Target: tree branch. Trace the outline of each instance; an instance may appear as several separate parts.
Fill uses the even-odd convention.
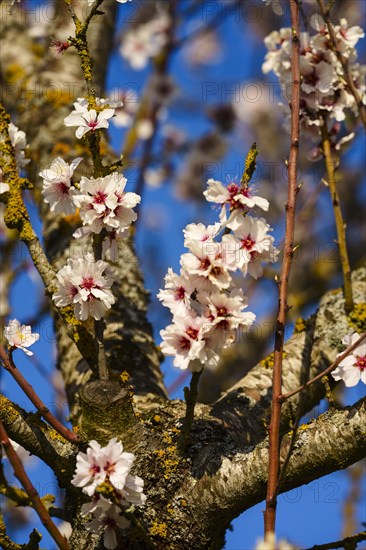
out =
[[[28,382],[17,368],[12,358],[12,355],[8,356],[3,346],[0,343],[0,358],[5,368],[15,380],[36,408],[40,415],[63,437],[68,441],[76,445],[80,440],[77,434],[65,426],[52,414],[39,397],[32,386]]]
[[[52,520],[38,493],[26,473],[22,463],[11,443],[2,422],[0,420],[0,432],[1,442],[14,471],[14,474],[20,482],[28,495],[42,523],[61,550],[70,550],[70,548],[66,538],[62,535]]]
[[[212,541],[219,533],[224,531],[233,518],[263,500],[266,493],[266,482],[269,456],[268,438],[255,447],[249,446],[242,452],[236,454],[233,458],[227,457],[223,458],[220,467],[214,475],[206,473],[199,479],[189,479],[181,493],[187,495],[188,510],[193,509],[198,514],[197,521],[202,521],[211,527]],[[347,467],[363,458],[366,454],[366,442],[362,428],[366,422],[366,397],[352,406],[344,409],[327,411],[316,420],[301,426],[292,456],[281,486],[281,492],[285,492],[308,483],[323,476]],[[282,458],[286,456],[292,433],[288,433],[283,439],[281,452]]]
[[[9,437],[21,445],[28,451],[41,459],[53,470],[55,474],[62,483],[69,481],[74,469],[74,460],[69,460],[75,456],[75,445],[68,442],[63,438],[53,429],[40,419],[38,414],[28,413],[23,409],[13,403],[4,396],[0,394],[0,419],[4,424]]]
[[[366,540],[366,530],[355,535],[337,541],[319,545],[316,545],[306,550],[330,550],[334,549],[343,548],[346,550],[357,550],[357,543]]]
[[[348,333],[355,330],[345,312],[343,291],[341,289],[327,292],[320,301],[318,309],[307,321],[300,320],[293,335],[289,338],[284,347],[282,394],[296,389],[307,380],[321,373],[336,359],[337,353],[345,350],[341,339]],[[212,415],[221,419],[236,436],[238,442],[243,440],[248,444],[255,444],[267,435],[266,426],[269,416],[271,393],[271,380],[273,365],[273,355],[271,354],[254,367],[249,373],[222,396],[212,407]],[[309,386],[302,403],[304,414],[315,406],[325,396],[324,385],[319,381]],[[352,273],[352,283],[355,304],[365,303],[366,281],[366,271],[364,267]],[[283,405],[281,415],[281,430],[286,431],[291,425],[294,419],[294,412],[300,403],[298,394],[287,400]]]

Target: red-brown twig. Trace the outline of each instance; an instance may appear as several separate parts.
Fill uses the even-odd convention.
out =
[[[314,383],[330,373],[340,364],[342,360],[350,354],[366,337],[366,333],[363,333],[357,341],[346,349],[332,364],[320,373],[308,381],[304,384],[293,390],[284,394],[282,394],[277,398],[282,402],[302,391]]]
[[[44,419],[61,435],[68,441],[74,444],[78,444],[79,440],[78,435],[63,425],[49,410],[38,396],[33,388],[17,368],[11,356],[7,354],[3,346],[0,344],[0,358],[5,368],[16,381]]]
[[[266,503],[266,508],[264,514],[264,523],[265,533],[274,532],[275,528],[277,499],[275,493],[279,474],[280,454],[280,428],[281,402],[278,398],[281,394],[283,349],[284,343],[284,331],[288,307],[287,303],[288,283],[294,250],[295,211],[298,190],[297,181],[297,172],[299,141],[300,80],[300,40],[299,9],[296,0],[290,0],[290,5],[292,28],[292,95],[290,104],[291,112],[291,142],[288,169],[288,195],[286,207],[286,224],[284,252],[279,285],[279,301],[276,325],[272,393],[272,406],[269,433],[269,464]]]
[[[61,550],[70,550],[70,547],[66,539],[60,532],[52,520],[49,513],[27,475],[20,459],[13,447],[9,439],[2,421],[0,421],[0,432],[1,442],[4,448],[6,454],[14,470],[14,474],[20,482],[32,503],[43,524],[51,536],[55,541]]]
[[[349,67],[347,59],[343,56],[338,47],[337,38],[335,31],[330,18],[330,11],[329,7],[325,7],[324,0],[317,0],[320,12],[327,26],[330,38],[332,49],[342,66],[344,77],[348,86],[349,90],[353,96],[356,102],[361,120],[366,130],[366,110],[365,106],[353,80]]]

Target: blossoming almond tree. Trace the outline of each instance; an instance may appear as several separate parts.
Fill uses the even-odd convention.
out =
[[[17,383],[37,411],[31,413],[15,403],[5,385],[1,398],[0,437],[8,461],[0,471],[0,490],[12,507],[32,507],[41,519],[23,545],[13,541],[7,519],[0,516],[0,544],[4,549],[42,548],[40,524],[56,549],[224,549],[225,532],[233,518],[265,499],[264,527],[256,533],[257,550],[296,549],[302,544],[300,536],[291,543],[276,537],[277,495],[354,464],[366,456],[362,428],[366,420],[365,399],[346,407],[334,406],[298,430],[303,417],[327,395],[331,403],[331,389],[366,383],[364,268],[351,272],[337,170],[343,147],[350,145],[364,119],[365,67],[357,61],[356,46],[364,32],[342,17],[335,25],[321,0],[314,20],[296,0],[289,0],[290,27],[275,28],[264,41],[268,50],[263,67],[265,74],[272,70],[287,93],[287,151],[285,192],[280,189],[281,243],[275,241],[271,211],[276,203],[275,193],[264,199],[260,183],[255,183],[259,144],[240,143],[242,166],[235,176],[206,177],[201,195],[214,209],[211,217],[188,222],[179,237],[186,250],[181,254],[179,271],[169,267],[159,281],[158,299],[168,312],[157,342],[147,318],[148,299],[134,246],[134,236],[140,222],[149,165],[155,163],[153,144],[175,90],[168,76],[170,57],[185,43],[183,20],[198,8],[175,0],[141,6],[141,13],[120,39],[120,55],[134,70],[145,70],[151,61],[153,73],[137,106],[127,106],[128,91],[115,98],[105,92],[106,62],[115,46],[112,29],[119,27],[117,14],[136,6],[127,0],[57,1],[57,15],[35,31],[33,68],[23,83],[28,87],[34,78],[46,90],[53,78],[73,80],[72,92],[62,93],[56,109],[47,93],[23,108],[7,93],[0,108],[0,197],[3,208],[4,287],[12,283],[6,272],[16,268],[13,252],[21,240],[44,285],[45,307],[52,315],[57,346],[57,363],[68,404],[68,419],[59,417],[45,405],[29,371],[22,365],[21,352],[36,358],[42,335],[9,314],[7,303],[0,310],[3,338],[0,348],[1,368]],[[292,306],[290,297],[296,249],[295,228],[303,222],[297,204],[304,186],[298,177],[305,158],[323,159],[337,233],[342,288],[325,292],[309,320],[300,319],[292,336],[285,340],[285,330]],[[266,278],[278,283],[278,304],[273,353],[267,355],[262,341],[261,358],[209,405],[198,402],[198,393],[255,328],[257,307],[255,291]],[[39,495],[17,445],[49,465],[63,494]],[[189,375],[182,400],[170,400],[160,366],[163,355],[172,358],[172,366]],[[212,134],[193,143],[187,163],[190,169],[211,158],[221,159],[221,138]],[[165,128],[163,166],[154,174],[170,174],[174,162],[165,158],[188,149],[177,129]],[[120,114],[127,129],[122,155],[116,155],[108,143],[107,134]],[[6,3],[4,45],[15,27],[29,32],[21,20],[23,6]],[[365,532],[353,532],[343,540],[329,542],[324,548],[353,547],[366,538]],[[222,106],[209,114],[226,132],[231,110]],[[261,8],[283,15],[284,2],[265,0]],[[199,32],[212,33],[223,18],[220,10]],[[41,240],[31,212],[36,204],[44,226]],[[140,161],[136,185],[127,174],[133,158]],[[299,146],[308,134],[315,143],[301,159]],[[5,50],[5,76],[9,82],[11,50]],[[22,486],[14,490],[12,471]]]

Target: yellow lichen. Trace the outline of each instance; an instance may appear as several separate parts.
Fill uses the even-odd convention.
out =
[[[348,321],[351,326],[358,332],[362,332],[366,331],[366,303],[359,303],[355,304],[353,310],[349,313],[348,317]]]
[[[303,318],[299,317],[296,321],[294,329],[295,334],[306,330],[306,322]]]
[[[166,538],[168,534],[168,527],[166,523],[162,522],[154,521],[152,525],[149,530],[150,535],[152,536],[156,536],[162,538]]]
[[[120,377],[123,383],[127,383],[129,381],[130,377],[127,371],[123,371],[120,375]]]
[[[274,354],[273,352],[270,354],[265,358],[259,362],[260,365],[267,369],[272,369],[274,365]],[[283,354],[283,358],[285,358],[287,354],[284,351]]]

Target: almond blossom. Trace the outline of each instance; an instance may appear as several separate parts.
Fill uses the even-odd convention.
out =
[[[71,482],[74,486],[82,488],[83,492],[91,497],[91,501],[83,505],[80,514],[84,517],[91,514],[95,517],[86,525],[87,530],[94,533],[104,529],[103,541],[105,547],[113,549],[117,546],[116,532],[120,529],[126,529],[131,524],[123,514],[123,509],[131,505],[142,506],[146,503],[146,496],[143,492],[144,482],[139,476],[134,476],[130,473],[135,457],[132,453],[124,452],[122,443],[114,436],[104,448],[95,440],[90,441],[86,453],[79,452],[77,456],[75,473]],[[119,504],[113,503],[102,495],[98,494],[95,489],[102,483],[108,483],[113,487],[115,499]]]
[[[196,284],[187,276],[183,275],[177,275],[170,267],[164,279],[165,281],[165,290],[160,290],[157,296],[164,306],[169,308],[172,313],[182,317],[185,315],[190,307],[192,294],[196,291]]]
[[[75,205],[72,198],[76,191],[71,185],[71,178],[76,168],[83,159],[79,157],[74,160],[69,164],[65,162],[62,158],[58,157],[51,163],[49,168],[42,171],[38,174],[43,178],[43,187],[42,194],[46,203],[50,204],[51,211],[56,213],[71,214],[75,211]]]
[[[352,111],[357,116],[358,110],[355,98],[350,92],[344,79],[342,65],[332,49],[329,32],[323,20],[317,16],[315,23],[317,33],[311,35],[307,32],[301,33],[300,42],[301,101],[300,118],[302,125],[313,138],[318,139],[321,127],[325,116],[331,121],[341,122],[345,120],[347,113]],[[283,94],[287,91],[291,83],[291,29],[283,28],[278,31],[273,31],[265,40],[265,44],[268,50],[262,69],[264,73],[273,71],[279,79]],[[364,103],[366,89],[365,82],[366,66],[358,64],[356,47],[358,40],[365,35],[359,26],[349,27],[346,19],[341,19],[340,24],[334,26],[338,48],[347,62],[349,73]],[[340,129],[333,125],[334,130],[338,133]]]
[[[102,178],[90,178],[82,177],[80,183],[78,192],[73,198],[74,202],[80,209],[80,215],[84,225],[90,226],[90,229],[95,233],[99,234],[103,229],[122,231],[128,228],[137,218],[137,214],[132,210],[136,205],[140,203],[141,197],[135,193],[129,192],[124,192],[127,180],[122,174],[113,173]]]
[[[366,384],[366,343],[364,339],[349,355],[345,357],[331,374],[335,380],[342,380],[348,388],[357,385],[360,380],[361,381]],[[361,334],[355,333],[350,333],[341,340],[343,344],[348,347],[354,344],[359,338]],[[338,357],[345,352],[342,352],[336,356]]]
[[[257,544],[255,550],[296,550],[296,548],[290,544],[285,540],[280,540],[276,541],[276,535],[272,532],[268,532],[264,539],[257,540]]]
[[[269,233],[271,229],[264,219],[249,216],[249,211],[254,205],[268,210],[268,201],[254,194],[249,186],[243,187],[232,183],[226,188],[221,182],[211,179],[204,194],[207,200],[221,205],[220,222],[207,226],[203,224],[190,224],[183,230],[184,244],[190,252],[182,254],[180,262],[181,266],[180,274],[176,274],[170,267],[165,278],[165,288],[158,293],[158,298],[171,312],[173,316],[172,324],[160,332],[162,339],[161,349],[164,354],[174,357],[173,365],[181,369],[189,369],[193,372],[202,370],[205,366],[212,368],[218,364],[222,351],[234,343],[240,330],[246,331],[256,319],[253,313],[244,311],[247,307],[247,300],[242,290],[238,288],[233,276],[235,271],[240,270],[244,276],[249,274],[256,278],[263,274],[263,263],[275,261],[278,253],[273,245],[274,239]],[[226,211],[229,206],[230,215],[227,220]]]
[[[248,273],[255,278],[262,275],[263,271],[261,262],[272,262],[276,260],[278,252],[273,246],[274,238],[267,233],[271,231],[270,227],[263,218],[245,217],[238,226],[236,219],[234,224],[227,223],[227,226],[234,230],[234,235],[225,235],[222,240],[226,245],[230,245],[232,250],[236,252],[237,263],[238,267],[242,270],[244,275]]]
[[[208,189],[203,193],[207,201],[219,204],[221,208],[220,220],[223,224],[227,219],[227,215],[226,211],[228,206],[230,213],[229,220],[233,221],[236,217],[248,212],[250,208],[258,207],[265,211],[269,209],[269,204],[268,200],[254,194],[252,187],[240,185],[232,181],[228,186],[224,186],[221,182],[211,178],[208,181]]]
[[[85,320],[90,316],[99,321],[115,301],[115,299],[110,289],[113,283],[113,278],[104,272],[108,270],[108,264],[101,260],[95,262],[92,255],[87,254],[85,259],[79,258],[75,260],[69,259],[67,265],[60,269],[57,274],[58,286],[58,290],[54,293],[52,297],[57,307],[63,307],[73,304],[76,318],[80,320]]]
[[[39,340],[39,333],[32,333],[31,326],[27,325],[21,325],[17,318],[9,321],[8,325],[4,328],[4,335],[8,342],[11,349],[19,348],[30,357],[34,354],[26,348],[32,345]]]
[[[198,370],[202,370],[204,362],[206,358],[205,346],[205,342],[203,338],[202,329],[203,319],[199,317],[187,316],[184,318],[175,317],[175,323],[168,326],[165,330],[159,331],[163,341],[160,348],[165,355],[170,355],[174,356],[173,365],[181,369],[192,368],[193,361],[199,359],[199,366]]]
[[[103,539],[104,547],[110,550],[112,550],[118,546],[116,534],[118,529],[126,529],[131,524],[119,511],[117,507],[110,503],[109,507],[99,511],[99,512],[90,523],[85,526],[87,530],[94,533],[98,533],[100,530],[104,530]]]
[[[25,157],[25,150],[27,147],[26,139],[26,135],[24,131],[19,130],[17,126],[10,122],[8,128],[9,138],[14,149],[15,156],[18,170],[20,170],[26,166],[31,160]],[[0,142],[4,139],[0,136]]]
[[[8,184],[2,181],[0,181],[0,194],[7,192],[11,189],[10,188]],[[2,174],[1,169],[0,171],[0,180],[2,176]]]
[[[123,37],[120,49],[120,53],[123,58],[127,60],[133,69],[138,70],[144,69],[150,59],[158,55],[167,42],[167,34],[170,24],[170,18],[164,10],[161,9],[157,17],[125,33]]]
[[[109,124],[108,120],[114,116],[115,108],[109,103],[107,103],[108,99],[104,100],[97,98],[96,103],[98,106],[109,105],[111,106],[99,112],[95,109],[89,109],[88,101],[84,98],[79,98],[74,104],[74,110],[64,120],[65,126],[69,127],[76,126],[78,127],[75,134],[78,139],[82,138],[86,133],[90,131],[94,132],[95,130],[108,128]]]

